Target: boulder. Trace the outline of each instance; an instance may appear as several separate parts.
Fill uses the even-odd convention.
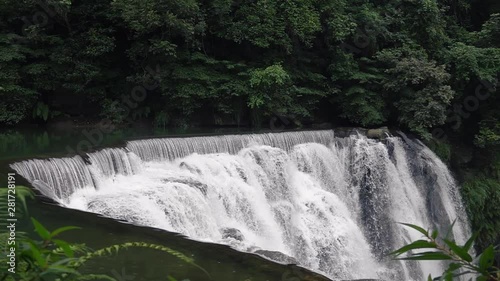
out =
[[[243,241],[244,240],[244,236],[241,232],[241,231],[235,228],[222,228],[221,231],[223,240],[224,239],[231,238],[239,241]]]
[[[341,138],[346,138],[351,136],[360,134],[362,135],[366,135],[366,133],[367,129],[356,127],[336,127],[338,128],[334,128],[335,136]]]
[[[383,281],[379,279],[357,279],[355,280],[341,280],[344,281]]]
[[[197,180],[193,178],[181,177],[176,177],[178,178],[172,177],[168,177],[170,178],[165,178],[161,180],[162,182],[167,183],[179,183],[187,185],[191,187],[197,188],[199,190],[205,195],[207,194],[208,186],[200,181]],[[180,164],[182,168],[182,165],[184,162]]]
[[[376,139],[384,139],[386,138],[389,133],[390,135],[389,129],[386,127],[380,127],[382,128],[375,129],[371,129],[367,130],[366,136],[369,138]]]
[[[297,260],[296,259],[278,251],[258,250],[253,253],[263,256],[272,260],[278,262],[285,264],[297,264]]]

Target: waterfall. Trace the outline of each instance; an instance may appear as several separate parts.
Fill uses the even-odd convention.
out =
[[[12,164],[11,167],[28,180],[33,183],[35,183],[35,187],[39,188],[42,193],[46,196],[55,199],[67,198],[73,194],[76,189],[78,189],[93,185],[92,178],[88,167],[80,156],[76,156],[71,158],[53,158],[45,160],[40,160],[36,159]],[[38,182],[40,184],[36,186]]]
[[[194,153],[205,154],[225,152],[231,154],[235,154],[242,149],[253,144],[267,145],[287,150],[288,152],[295,145],[308,142],[319,143],[327,145],[334,137],[333,131],[306,131],[302,132],[295,132],[273,133],[260,134],[238,135],[229,135],[202,137],[180,138],[154,139],[134,141],[128,142],[127,148],[141,157],[141,159],[148,161],[155,160],[171,160],[187,156]]]
[[[398,262],[387,259],[387,253],[410,241],[422,238],[418,232],[404,228],[395,222],[405,222],[444,230],[455,218],[454,238],[461,243],[471,234],[457,186],[447,167],[426,147],[419,142],[392,136],[380,142],[357,134],[342,138],[334,136],[334,130],[259,134],[137,140],[128,142],[125,148],[106,149],[85,155],[59,159],[31,160],[15,163],[10,166],[31,182],[43,194],[52,198],[64,206],[91,212],[141,225],[155,227],[181,233],[196,240],[226,244],[241,251],[253,252],[282,263],[295,263],[335,279],[375,278],[385,280],[424,280],[430,272],[434,275],[441,274],[445,265],[433,262]]]

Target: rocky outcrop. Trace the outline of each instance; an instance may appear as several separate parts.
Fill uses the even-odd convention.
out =
[[[241,231],[235,228],[222,228],[221,231],[223,240],[224,239],[231,238],[235,240],[242,241],[245,239],[243,233],[242,235]]]
[[[357,279],[355,280],[341,280],[344,281],[383,281],[379,279]]]
[[[198,189],[199,190],[205,195],[207,194],[208,186],[205,184],[195,179],[191,178],[182,178],[180,177],[178,178],[171,177],[169,178],[162,179],[162,182],[167,183],[179,183],[187,185]],[[181,166],[182,168],[182,164],[181,162]]]
[[[335,133],[335,136],[341,138],[345,138],[351,136],[360,134],[362,135],[366,135],[366,133],[367,129],[356,127],[338,127],[333,129]]]
[[[368,138],[379,139],[384,139],[389,135],[390,135],[389,129],[386,127],[380,127],[382,128],[375,129],[371,129],[367,130],[366,135]]]
[[[270,259],[274,261],[279,262],[285,264],[297,264],[297,260],[296,259],[278,251],[258,250],[253,253],[255,253]]]

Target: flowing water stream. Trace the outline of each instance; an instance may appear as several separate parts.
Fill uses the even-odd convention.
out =
[[[376,278],[386,280],[424,280],[429,273],[440,274],[444,266],[439,263],[407,263],[391,261],[386,257],[387,253],[409,241],[419,239],[419,233],[404,228],[395,222],[405,222],[444,230],[453,220],[458,219],[452,235],[458,241],[464,241],[470,233],[458,189],[448,169],[429,149],[419,142],[391,136],[381,142],[360,135],[338,138],[332,130],[278,133],[154,139],[129,141],[124,148],[110,148],[70,158],[35,159],[15,163],[10,166],[33,184],[41,193],[67,207],[91,212],[141,225],[150,226],[184,234],[196,240],[226,244],[242,251],[257,253],[283,263],[293,262],[336,279]]]

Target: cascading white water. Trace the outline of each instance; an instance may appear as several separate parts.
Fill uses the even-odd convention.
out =
[[[468,223],[454,179],[444,164],[427,148],[419,142],[390,137],[383,142],[368,139],[359,135],[335,139],[333,131],[304,131],[283,133],[129,141],[126,148],[107,149],[89,154],[84,159],[80,157],[42,160],[30,160],[13,164],[12,168],[29,180],[43,193],[67,207],[93,212],[134,223],[178,232],[198,240],[227,244],[242,251],[255,252],[281,262],[294,262],[335,279],[379,278],[385,280],[422,280],[430,273],[435,275],[442,273],[442,265],[434,263],[402,263],[388,260],[386,254],[406,242],[420,238],[419,234],[401,227],[394,222],[404,222],[443,229],[457,217],[457,225],[454,230],[455,239],[462,242],[469,234]]]
[[[46,160],[41,160],[35,159],[12,164],[11,167],[28,180],[33,183],[45,195],[56,200],[69,197],[77,189],[84,188],[88,186],[93,186],[92,178],[89,170],[83,159],[79,155],[71,158],[53,158]]]

